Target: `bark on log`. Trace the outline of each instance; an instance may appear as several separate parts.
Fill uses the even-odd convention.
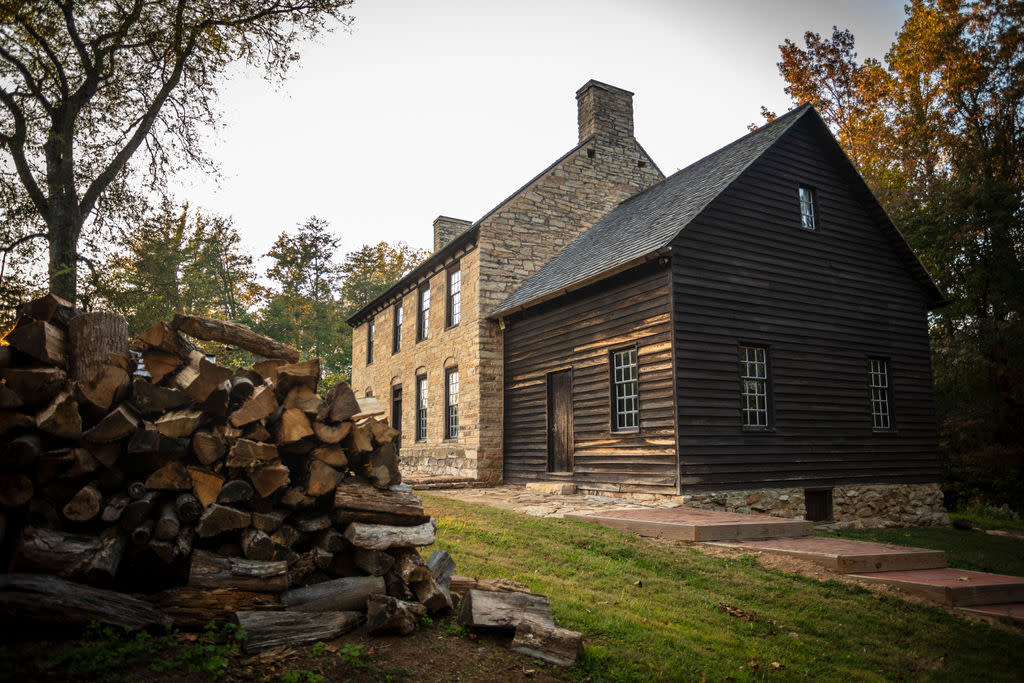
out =
[[[350,546],[342,534],[333,528],[329,528],[319,532],[314,540],[314,546],[325,550],[332,553],[335,553],[349,549]]]
[[[583,638],[581,633],[524,618],[520,621],[510,648],[514,651],[561,666],[572,666],[583,653]]]
[[[230,622],[235,611],[260,611],[281,609],[278,594],[264,593],[227,589],[214,589],[191,587],[176,587],[161,592],[149,597],[155,606],[173,619],[176,627],[184,629],[201,629],[212,621],[219,626]]]
[[[101,537],[75,534],[49,529],[27,527],[23,531],[12,561],[12,571],[36,571],[68,578],[85,575],[92,562],[92,557],[104,546],[104,541]]]
[[[197,316],[175,315],[170,325],[197,339],[214,341],[240,348],[268,359],[283,359],[293,363],[299,360],[300,354],[298,350],[259,334],[240,324]]]
[[[271,537],[274,542],[284,547],[290,548],[302,538],[302,534],[298,530],[291,526],[286,524],[282,524],[274,531]]]
[[[277,647],[330,640],[359,627],[363,616],[357,612],[327,612],[318,614],[316,619],[310,619],[308,615],[288,612],[253,611],[240,611],[235,613],[235,618],[238,624],[246,633],[246,638],[243,642],[243,650],[248,654],[253,654]]]
[[[384,592],[387,588],[382,577],[351,577],[341,578],[287,591],[281,595],[282,604],[290,611],[316,612],[347,611],[351,610],[362,611],[366,610],[367,598],[372,594]]]
[[[476,627],[503,629],[515,629],[523,619],[527,619],[551,626],[555,625],[551,614],[549,602],[545,596],[522,592],[500,592],[473,589],[467,592],[463,599],[458,621],[463,624]]]
[[[120,520],[120,524],[123,529],[127,531],[131,531],[153,515],[157,500],[157,492],[147,492],[140,498],[129,502]]]
[[[98,312],[83,313],[71,319],[68,324],[67,341],[69,353],[69,373],[72,379],[81,382],[90,382],[108,361],[109,355],[114,352],[129,356],[127,323],[123,317],[115,313],[102,311]]]
[[[85,566],[85,578],[89,583],[107,585],[113,582],[121,562],[126,545],[125,537],[115,529],[110,529],[100,536],[100,546],[93,554]]]
[[[447,551],[441,550],[435,550],[430,556],[426,562],[427,567],[432,571],[430,572],[440,587],[446,590],[450,590],[453,574],[456,567],[455,561]]]
[[[289,585],[287,562],[279,561],[263,562],[231,557],[225,557],[203,550],[195,550],[192,555],[188,584],[193,587],[216,588],[228,588],[266,593],[280,593],[288,589]]]
[[[417,551],[411,548],[395,548],[387,552],[395,558],[394,570],[406,583],[411,584],[419,581],[423,581],[431,577],[430,569],[426,566],[422,558]]]
[[[130,531],[129,535],[132,542],[135,546],[140,547],[147,545],[153,538],[155,523],[151,518],[143,522]]]
[[[418,526],[428,521],[429,517],[424,512],[420,499],[411,493],[399,491],[381,491],[367,483],[354,478],[348,478],[340,483],[335,492],[335,504],[334,519],[340,525],[355,522],[401,526]]]
[[[482,579],[452,575],[450,585],[451,592],[462,595],[473,589],[495,592],[522,592],[529,593],[530,589],[527,584],[507,579]]]
[[[126,494],[116,494],[110,498],[102,513],[101,518],[103,522],[110,524],[118,522],[122,516],[131,499]]]
[[[366,524],[355,522],[351,523],[345,530],[345,538],[355,546],[368,549],[385,550],[389,548],[425,546],[433,544],[435,540],[435,523],[431,520],[426,523],[412,527],[399,527],[395,526]]]
[[[359,405],[352,390],[345,382],[339,381],[335,386],[331,388],[325,396],[316,416],[317,420],[321,422],[336,423],[346,421],[359,412]]]
[[[183,493],[176,498],[174,505],[176,514],[182,523],[190,524],[197,521],[202,514],[203,508],[196,496],[191,493]]]
[[[0,575],[0,612],[21,619],[62,624],[87,624],[93,621],[128,629],[142,629],[152,626],[169,627],[172,623],[171,618],[157,610],[149,602],[120,593],[74,583],[52,576],[15,573]]]
[[[276,555],[276,545],[265,532],[252,528],[247,528],[242,535],[242,545],[243,553],[247,559],[252,560],[268,561],[274,559]]]
[[[170,541],[176,539],[181,529],[181,521],[175,509],[175,503],[169,502],[161,506],[154,530],[154,535],[157,540],[164,541]]]
[[[360,548],[355,548],[354,558],[356,566],[363,571],[372,576],[383,576],[389,573],[395,564],[395,558],[391,555],[384,551],[378,550],[371,550]]]
[[[426,608],[422,604],[400,600],[387,595],[375,595],[370,597],[367,606],[367,634],[372,635],[408,635],[414,631],[419,620],[426,612]]]
[[[230,381],[231,386],[229,398],[233,411],[239,407],[254,394],[257,384],[262,384],[262,377],[258,382],[249,377],[238,374],[239,370],[236,369],[236,374]]]
[[[217,502],[223,504],[231,504],[251,501],[254,495],[254,490],[252,485],[247,481],[239,479],[236,479],[225,482],[220,491],[217,498]]]
[[[8,333],[5,340],[11,347],[45,364],[67,369],[67,358],[65,354],[66,340],[64,332],[56,326],[44,321],[36,321],[18,325]]]

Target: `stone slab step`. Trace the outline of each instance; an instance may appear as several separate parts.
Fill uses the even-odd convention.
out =
[[[779,538],[758,540],[716,541],[710,545],[798,557],[840,573],[883,572],[943,568],[947,565],[944,551],[931,550],[836,538],[808,536],[796,538]]]
[[[1024,578],[947,568],[936,569],[862,573],[851,575],[868,581],[890,584],[910,594],[955,607],[1024,602]]]
[[[813,533],[813,522],[780,518],[763,515],[728,513],[680,506],[668,508],[653,508],[568,514],[566,518],[589,522],[646,536],[673,540],[694,541],[738,540],[809,536]]]
[[[1004,603],[984,605],[977,605],[958,608],[960,611],[977,616],[999,620],[1008,620],[1015,623],[1024,624],[1024,602],[1018,602],[1014,603]]]

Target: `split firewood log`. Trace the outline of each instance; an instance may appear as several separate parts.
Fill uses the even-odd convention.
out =
[[[313,450],[312,453],[313,458],[325,464],[338,468],[342,468],[348,466],[348,458],[343,448],[336,444],[331,445],[322,446]]]
[[[413,527],[400,527],[384,525],[365,524],[357,522],[351,523],[344,532],[347,540],[357,547],[381,550],[392,548],[424,546],[433,544],[435,540],[435,523],[431,520],[427,523]]]
[[[285,513],[277,511],[272,511],[268,512],[253,512],[252,517],[252,526],[269,534],[274,532],[281,527],[285,519]]]
[[[0,410],[10,410],[20,408],[24,406],[24,402],[18,394],[6,386],[6,384],[0,383]]]
[[[82,422],[77,403],[74,399],[71,391],[64,391],[57,395],[50,404],[36,415],[35,424],[40,430],[61,438],[72,439],[79,438],[82,434]]]
[[[66,330],[69,320],[81,313],[73,304],[54,294],[49,293],[44,296],[19,305],[16,310],[16,318],[25,318],[52,323],[61,329]]]
[[[243,529],[251,525],[251,513],[235,508],[215,503],[208,506],[201,516],[196,528],[197,534],[202,538],[207,538],[228,531]]]
[[[473,589],[468,591],[462,601],[462,605],[458,618],[459,622],[468,626],[514,630],[524,618],[550,626],[555,625],[546,596],[522,592],[504,592]]]
[[[80,399],[101,412],[107,412],[115,401],[122,400],[127,393],[129,385],[129,374],[125,369],[108,364],[99,369],[92,381],[78,385]]]
[[[289,611],[320,612],[356,610],[361,611],[366,609],[367,599],[372,594],[385,592],[386,586],[384,580],[380,577],[366,576],[368,577],[346,577],[286,591],[281,596],[282,603]]]
[[[519,622],[510,649],[517,652],[561,666],[572,666],[583,653],[583,638],[581,633],[540,622],[524,617]]]
[[[175,499],[174,506],[175,512],[181,522],[188,524],[196,522],[202,514],[203,508],[198,499],[193,493],[182,493]]]
[[[355,424],[349,436],[350,447],[353,454],[359,454],[372,452],[374,450],[372,438],[372,434],[369,429],[365,424]]]
[[[531,592],[527,584],[507,579],[486,579],[474,578],[457,575],[452,575],[450,582],[450,589],[452,593],[463,595],[473,589],[495,592]]]
[[[314,434],[309,418],[300,408],[288,408],[283,411],[275,430],[276,443],[284,445],[296,443]]]
[[[135,337],[135,344],[143,351],[154,349],[181,357],[186,358],[191,351],[196,350],[196,346],[185,340],[166,322],[158,321]]]
[[[290,479],[290,469],[278,460],[265,465],[257,467],[248,473],[249,478],[260,497],[266,498],[287,485]]]
[[[320,396],[307,386],[301,385],[290,390],[281,405],[286,409],[297,409],[309,415],[315,416],[319,410],[322,400]]]
[[[432,576],[428,575],[424,580],[409,583],[418,601],[424,605],[430,613],[444,612],[452,609],[453,603],[450,592],[442,588]]]
[[[6,467],[17,469],[27,468],[35,463],[42,453],[42,438],[37,434],[25,434],[11,440],[3,449],[0,459]]]
[[[6,388],[12,391],[20,398],[24,405],[31,408],[45,405],[60,393],[67,381],[67,375],[63,370],[54,367],[40,368],[11,368],[0,369],[0,378]]]
[[[352,423],[347,421],[336,424],[330,424],[322,422],[318,420],[313,423],[313,428],[316,438],[325,444],[332,445],[340,443],[343,439],[349,435],[352,427]]]
[[[364,459],[362,469],[368,481],[379,489],[386,489],[391,486],[401,483],[401,476],[398,466],[398,451],[394,443],[388,443],[377,448]]]
[[[269,416],[276,411],[279,405],[273,387],[269,385],[263,385],[256,388],[251,396],[235,411],[231,414],[229,420],[232,426],[241,427]]]
[[[276,545],[266,533],[254,528],[248,528],[243,531],[241,544],[244,556],[250,560],[260,560],[265,561],[275,559],[277,551]]]
[[[131,403],[140,414],[145,415],[161,414],[187,406],[191,402],[191,398],[183,391],[170,387],[160,386],[140,377],[136,377],[131,383]]]
[[[95,482],[91,482],[80,489],[63,508],[64,518],[74,522],[86,522],[95,518],[100,514],[103,503],[103,496]]]
[[[277,373],[279,367],[289,364],[288,361],[277,359],[269,359],[254,363],[252,369],[261,376],[263,381],[276,382],[278,377]]]
[[[307,468],[307,477],[306,492],[308,496],[317,497],[333,492],[342,478],[342,473],[321,460],[313,458],[308,461]]]
[[[204,509],[215,503],[225,479],[221,476],[208,470],[193,466],[190,466],[186,468],[192,483],[192,488],[193,492]]]
[[[159,433],[171,438],[190,437],[196,431],[204,419],[203,411],[183,409],[165,413],[155,421],[155,427]]]
[[[425,615],[427,611],[424,605],[414,602],[404,601],[388,595],[378,594],[370,597],[367,604],[367,632],[371,635],[408,635],[414,631],[421,617]]]
[[[8,333],[5,340],[11,347],[45,364],[67,369],[67,359],[65,354],[66,340],[64,332],[57,326],[44,321],[37,320],[23,324],[20,324]]]
[[[372,396],[361,397],[356,399],[359,406],[359,411],[350,418],[353,422],[358,422],[363,419],[385,415],[384,407],[376,397]]]
[[[284,398],[295,386],[306,386],[315,393],[320,376],[320,361],[318,357],[310,360],[283,365],[277,368],[277,379],[275,384],[279,397]]]
[[[339,381],[324,397],[321,405],[317,413],[316,419],[321,422],[336,423],[346,421],[359,412],[359,405],[351,388],[344,381]]]
[[[455,561],[447,551],[438,549],[433,552],[426,562],[426,564],[435,580],[445,591],[450,590],[452,578],[456,565]]]
[[[380,446],[388,444],[392,444],[399,435],[399,431],[389,426],[386,421],[370,418],[367,423],[374,442]]]
[[[226,463],[228,467],[252,470],[278,460],[278,454],[277,447],[273,444],[252,441],[247,439],[238,439],[232,446],[228,454]]]
[[[96,443],[108,443],[127,438],[135,432],[139,425],[139,420],[132,412],[127,404],[122,404],[109,413],[97,424],[82,435],[88,441]]]
[[[188,356],[188,362],[178,373],[174,379],[174,385],[178,388],[184,390],[196,401],[205,401],[216,388],[230,379],[233,374],[231,370],[208,360],[201,351],[191,351]]]
[[[287,612],[255,611],[239,611],[234,614],[237,622],[246,634],[242,649],[248,654],[254,654],[277,647],[288,646],[320,641],[327,641],[358,628],[362,621],[362,615],[357,612],[326,612],[318,614],[316,619],[311,619],[306,614]]]
[[[425,513],[420,499],[410,492],[380,490],[357,478],[347,478],[336,487],[333,517],[336,523],[342,526],[350,522],[358,522],[399,526],[419,526],[430,520]]]
[[[395,565],[395,557],[382,550],[372,550],[361,548],[355,548],[354,558],[356,566],[369,575],[374,576],[383,576],[389,573]]]
[[[34,426],[35,422],[33,418],[18,412],[10,411],[0,411],[0,435],[19,429],[26,429]]]
[[[223,457],[226,451],[226,440],[221,436],[210,432],[198,431],[192,435],[192,450],[199,462],[205,465],[211,465]]]
[[[193,487],[193,480],[185,466],[180,461],[172,461],[152,473],[145,481],[146,489],[153,491],[190,491]]]
[[[166,377],[177,371],[181,367],[185,364],[185,360],[178,355],[153,349],[142,352],[142,358],[143,364],[146,370],[150,375],[151,381],[155,384],[159,383]]]
[[[262,384],[262,377],[259,382],[255,382],[249,377],[238,374],[239,370],[236,370],[236,374],[231,378],[230,383],[231,387],[229,397],[229,401],[232,411],[236,410],[240,406],[254,394],[257,384]]]
[[[203,550],[195,550],[192,554],[188,586],[210,588],[228,588],[265,593],[280,593],[288,589],[289,584],[287,563],[282,561],[260,561],[248,560],[236,557],[226,557]]]
[[[223,504],[245,503],[251,501],[254,495],[254,490],[252,485],[247,481],[240,479],[234,479],[225,482],[220,491],[217,498],[217,502]]]
[[[157,540],[162,541],[170,541],[176,539],[181,530],[181,521],[176,511],[175,503],[171,502],[167,502],[161,506],[156,522],[154,530],[154,535]]]
[[[35,488],[32,481],[25,474],[15,473],[0,476],[0,506],[10,508],[21,507],[31,500],[35,492]]]

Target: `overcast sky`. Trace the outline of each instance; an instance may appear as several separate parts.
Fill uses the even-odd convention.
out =
[[[792,107],[778,73],[779,45],[786,37],[800,42],[806,29],[829,35],[833,24],[854,31],[860,57],[882,57],[903,22],[902,0],[701,0],[516,0],[510,3],[487,0],[355,0],[352,32],[336,31],[300,48],[301,60],[282,87],[271,86],[257,74],[236,76],[221,89],[222,129],[211,139],[209,153],[222,169],[222,178],[197,177],[181,180],[177,196],[207,210],[232,216],[249,250],[260,257],[282,230],[293,230],[312,214],[328,219],[345,252],[382,240],[430,248],[433,218],[441,214],[474,221],[577,143],[575,91],[591,78],[634,91],[635,135],[667,176],[746,133],[748,123],[760,122],[760,105],[781,113]]]

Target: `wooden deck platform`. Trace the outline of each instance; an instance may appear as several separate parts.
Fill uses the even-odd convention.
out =
[[[1024,578],[1007,576],[950,568],[880,572],[857,574],[853,576],[875,582],[891,584],[910,594],[953,606],[966,606],[1002,604],[1024,602]]]
[[[946,564],[945,552],[939,551],[836,538],[807,536],[794,538],[777,538],[758,540],[720,541],[712,542],[711,545],[798,557],[840,573],[885,572],[906,570],[944,568]]]
[[[680,506],[669,508],[652,508],[604,511],[584,514],[566,514],[566,518],[589,522],[634,533],[643,536],[685,541],[699,541],[740,540],[810,536],[813,530],[813,522],[760,515],[729,513]]]

